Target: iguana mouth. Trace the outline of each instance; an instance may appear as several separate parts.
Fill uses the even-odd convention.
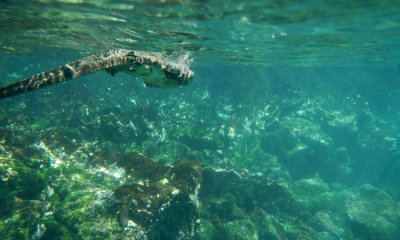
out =
[[[59,67],[10,84],[0,88],[0,98],[4,98],[64,82],[100,70],[104,70],[113,75],[117,72],[122,71],[136,76],[142,79],[149,86],[160,88],[172,88],[186,85],[193,79],[194,74],[190,69],[192,59],[189,59],[189,53],[184,54],[137,51],[122,49],[115,49],[109,51],[93,55]]]

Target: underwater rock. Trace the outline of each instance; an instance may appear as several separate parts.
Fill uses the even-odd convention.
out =
[[[203,173],[203,179],[199,195],[202,206],[201,216],[220,230],[220,239],[259,239],[273,239],[275,238],[263,238],[266,236],[270,237],[275,236],[279,236],[275,239],[284,239],[286,238],[278,238],[283,236],[279,231],[279,224],[270,218],[263,216],[267,215],[266,211],[275,212],[279,212],[278,208],[282,205],[285,205],[289,198],[286,185],[285,184],[273,181],[261,175],[252,173],[244,170],[240,171],[225,169],[212,169],[205,169]],[[259,216],[259,212],[265,213]]]
[[[170,133],[174,138],[183,143],[189,147],[191,151],[204,151],[206,150],[211,151],[215,151],[219,149],[224,145],[224,141],[226,138],[219,133],[217,128],[208,126],[202,121],[194,125],[191,123],[185,123],[177,129]],[[197,112],[198,116],[195,115],[193,121],[199,121],[195,118],[203,118],[202,113],[198,113]],[[193,110],[192,110],[187,114],[193,114]]]
[[[218,235],[218,231],[211,222],[208,221],[204,219],[201,219],[200,222],[200,226],[194,239],[197,240],[214,240]]]
[[[287,165],[291,171],[291,175],[295,178],[302,176],[309,176],[310,173],[314,173],[320,171],[320,169],[324,169],[326,163],[321,159],[328,159],[334,150],[334,145],[332,139],[322,131],[318,123],[301,118],[284,117],[281,124],[286,128],[294,135],[298,142],[294,148],[287,152],[288,156]]]
[[[316,230],[320,232],[327,232],[333,236],[337,238],[341,238],[342,237],[344,233],[344,229],[342,227],[338,226],[339,224],[338,220],[334,220],[336,219],[340,219],[340,218],[331,212],[319,211],[313,216],[311,226]]]
[[[319,177],[315,176],[314,178],[303,179],[292,183],[289,188],[292,194],[293,198],[289,205],[281,206],[286,209],[287,212],[294,216],[298,217],[304,221],[307,222],[311,221],[313,217],[317,212],[321,211],[344,212],[345,197],[342,193],[338,192],[332,190],[330,186],[326,183]]]
[[[12,140],[13,136],[12,135],[12,131],[9,129],[5,127],[1,126],[0,127],[0,134],[6,143],[7,142],[11,140]]]
[[[185,158],[192,156],[190,152],[190,148],[186,145],[181,143],[181,142],[169,140],[168,143],[162,143],[154,144],[154,142],[153,141],[149,141],[144,143],[146,151],[145,154],[153,156],[154,160],[161,163],[165,165],[169,165],[173,164],[174,159],[178,159]]]
[[[0,131],[1,141],[0,143],[6,147],[7,149],[12,147],[23,148],[28,146],[34,143],[38,136],[39,135],[35,132],[26,132],[24,131],[24,127],[20,126],[15,126],[16,129],[14,129],[11,127],[1,127],[0,125]],[[8,125],[14,126],[12,123]]]
[[[50,172],[46,169],[47,161],[39,158],[36,151],[31,149],[18,149],[17,147],[15,156],[19,157],[19,159],[9,158],[0,154],[0,233],[2,239],[36,239],[44,234],[46,229],[43,218],[48,212],[51,212],[51,205],[47,200],[45,195],[46,187],[49,181]]]
[[[150,160],[147,156],[141,153],[131,152],[133,153],[122,154],[117,162],[117,166],[124,168],[127,173],[128,174],[135,177],[137,179],[156,181],[160,180],[168,170],[168,168],[162,165]]]
[[[278,182],[273,181],[265,177],[245,171],[243,172],[238,172],[233,170],[221,169],[206,169],[203,174],[203,179],[199,195],[205,207],[212,207],[216,205],[213,199],[219,199],[220,203],[224,204],[233,210],[234,206],[231,204],[235,203],[240,208],[246,211],[250,211],[257,207],[268,209],[274,209],[276,201],[284,201],[288,198],[286,185]],[[229,194],[233,195],[235,199],[231,199]]]
[[[269,130],[261,139],[261,147],[269,154],[280,156],[291,157],[292,152],[297,153],[295,152],[300,151],[304,150],[304,149],[299,141],[291,131],[283,126],[279,122],[272,124]]]
[[[81,186],[75,186],[76,189],[65,194],[65,196],[58,205],[54,215],[54,217],[59,226],[55,226],[58,231],[63,230],[62,226],[67,229],[68,234],[75,236],[71,239],[78,239],[84,236],[84,238],[89,240],[104,239],[123,239],[123,235],[120,232],[120,228],[116,219],[112,217],[112,213],[116,211],[117,199],[113,198],[113,194],[108,195],[106,200],[104,194],[97,194],[98,189],[93,189],[87,185],[81,184]],[[49,239],[53,238],[57,236],[49,236]]]
[[[319,122],[321,124],[321,128],[336,142],[346,146],[351,144],[352,142],[356,141],[357,131],[359,130],[359,126],[357,124],[357,116],[354,112],[348,113],[343,110],[341,111],[336,110],[334,111],[330,111],[320,108],[318,110],[318,116],[320,117]]]
[[[385,185],[390,186],[392,187],[395,192],[396,192],[398,188],[398,184],[400,181],[400,152],[397,152],[391,156],[387,161],[387,163],[382,172],[378,178],[380,184],[384,183]]]
[[[0,226],[1,239],[21,239],[25,240],[32,239],[38,239],[34,237],[38,234],[37,231],[37,226],[43,226],[42,219],[45,207],[44,203],[38,200],[25,200],[14,198],[10,205],[13,209],[10,215],[1,215],[2,223]],[[43,228],[39,235],[43,235],[45,231]]]
[[[61,128],[53,128],[46,131],[40,135],[41,140],[45,145],[51,149],[57,149],[63,148],[67,153],[71,153],[77,149],[79,148],[78,140],[82,139],[80,132],[73,129]]]
[[[103,151],[93,158],[93,163],[104,163],[109,164],[113,162],[118,166],[124,168],[129,178],[129,183],[122,185],[115,190],[114,195],[121,203],[118,213],[117,218],[126,236],[138,239],[190,239],[198,233],[197,238],[203,237],[207,239],[209,234],[214,234],[214,228],[220,228],[227,223],[226,228],[234,226],[236,220],[245,221],[252,237],[257,235],[254,223],[248,224],[250,220],[243,220],[243,218],[256,208],[262,208],[272,210],[278,206],[275,202],[287,199],[287,190],[285,186],[262,176],[245,171],[237,172],[233,170],[215,169],[204,169],[200,160],[180,159],[169,167],[153,161],[141,153],[130,153],[118,154],[107,151]],[[204,225],[201,229],[200,212],[200,204],[204,215]]]
[[[42,153],[42,151],[36,148],[30,147],[25,147],[21,148],[15,148],[12,152],[12,156],[16,159],[22,160],[23,159],[28,159],[33,158],[38,159]]]
[[[377,185],[390,185],[395,184],[394,188],[398,188],[397,181],[399,175],[397,171],[393,177],[392,172],[395,168],[399,168],[396,165],[398,161],[399,147],[398,127],[394,124],[378,118],[372,115],[374,120],[359,131],[357,135],[357,145],[350,149],[349,148],[350,154],[354,156],[352,159],[352,167],[354,170],[354,174],[359,180],[362,185],[365,182]]]
[[[114,194],[116,198],[121,201],[121,207],[118,216],[119,222],[127,235],[141,239],[148,239],[152,240],[165,239],[191,239],[195,234],[199,226],[199,210],[198,193],[201,181],[203,168],[201,162],[197,160],[185,159],[179,160],[170,167],[166,167],[155,162],[148,164],[153,161],[141,157],[141,167],[148,165],[153,169],[162,169],[167,171],[157,171],[150,174],[156,175],[151,180],[145,179],[138,166],[131,165],[139,171],[128,171],[131,176],[135,178],[138,173],[137,183],[123,185],[116,189]]]
[[[5,198],[11,198],[16,197],[23,200],[38,200],[40,196],[48,181],[48,171],[43,167],[48,165],[48,161],[41,161],[37,159],[22,159],[5,158],[0,155],[0,177],[1,175],[0,183],[0,201],[0,209],[3,202]]]
[[[287,169],[283,164],[278,161],[279,160],[277,156],[265,153],[263,150],[259,151],[262,152],[253,157],[251,154],[248,154],[251,158],[250,162],[245,162],[245,168],[250,170],[250,169],[254,172],[261,172],[264,176],[268,176],[268,178],[269,178],[276,181],[277,182],[284,182],[286,183],[291,181],[291,177]],[[251,166],[247,167],[247,165]]]
[[[120,144],[127,141],[128,136],[134,136],[133,129],[126,129],[126,123],[121,122],[118,115],[111,111],[110,113],[98,115],[97,119],[98,119],[96,124],[89,125],[89,132],[95,136],[89,136],[92,138],[97,138],[101,140],[105,140],[114,142]]]
[[[219,198],[211,198],[207,206],[207,208],[208,212],[212,213],[212,220],[210,219],[213,223],[217,224],[220,222],[226,222],[232,220],[243,218],[244,213],[243,212],[236,204],[236,197],[230,193],[226,193],[226,194],[222,196]]]
[[[96,115],[96,122],[87,125],[88,131],[87,131],[89,139],[98,139],[113,142],[119,144],[125,144],[135,142],[136,144],[140,144],[147,139],[152,138],[159,140],[162,128],[161,125],[161,120],[156,110],[151,106],[147,104],[136,104],[138,105],[131,106],[127,109],[122,110],[119,108],[107,108],[97,112]]]
[[[284,234],[282,223],[283,221],[279,219],[275,216],[267,213],[263,210],[262,209],[258,209],[253,213],[252,214],[252,219],[256,225],[258,231],[259,239],[278,240],[283,240],[287,239],[285,235]]]
[[[367,184],[362,186],[361,186],[357,195],[353,195],[352,199],[348,201],[346,208],[346,213],[352,232],[355,237],[370,240],[379,240],[400,239],[400,204],[392,199],[386,192]]]
[[[325,159],[329,159],[335,151],[335,144],[331,137],[324,132],[318,122],[311,119],[300,117],[287,116],[282,118],[279,122],[272,124],[268,127],[268,132],[262,137],[261,146],[266,153],[276,155],[278,158],[280,163],[283,163],[288,169],[292,178],[296,179],[300,178],[309,177],[313,174],[321,172],[321,169],[327,169],[327,164]]]
[[[315,122],[303,118],[295,117],[284,117],[281,124],[291,131],[292,134],[299,140],[305,144],[310,148],[315,147],[329,147],[333,142],[331,138],[322,131],[319,124]]]
[[[137,180],[152,181],[157,181],[165,177],[165,175],[170,168],[151,160],[145,155],[141,153],[137,152],[133,152],[120,154],[112,152],[107,150],[104,150],[97,154],[96,154],[92,161],[93,164],[98,164],[104,166],[115,164],[119,167],[124,169],[127,174],[133,177]]]
[[[251,220],[246,219],[242,219],[240,220],[236,220],[229,222],[225,223],[222,227],[220,232],[221,238],[221,239],[226,240],[257,240],[259,239],[257,229],[255,225]]]
[[[332,236],[327,232],[318,232],[308,226],[298,222],[288,221],[286,221],[282,223],[282,227],[284,231],[284,235],[287,237],[282,239],[294,240],[303,239],[312,240],[316,239],[321,240],[336,240],[338,239]]]
[[[218,142],[214,139],[200,136],[194,136],[187,134],[181,136],[177,139],[182,142],[189,146],[191,150],[195,151],[208,150],[213,150],[213,151],[217,150],[219,146]]]

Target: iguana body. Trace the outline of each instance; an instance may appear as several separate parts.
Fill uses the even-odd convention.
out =
[[[87,57],[45,72],[40,73],[31,77],[8,85],[0,88],[0,99],[16,95],[30,91],[57,84],[69,80],[74,79],[87,74],[101,70],[105,70],[112,75],[121,71],[136,75],[141,78],[147,85],[159,88],[171,88],[186,85],[193,78],[194,74],[189,68],[191,62],[188,58],[188,54],[181,55],[152,52],[137,51],[122,49],[115,49]]]

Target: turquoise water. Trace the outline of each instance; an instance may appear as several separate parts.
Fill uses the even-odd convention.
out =
[[[61,0],[57,1],[42,0],[40,1],[2,1],[0,18],[1,22],[1,52],[52,57],[60,57],[62,52],[68,52],[71,58],[109,49],[113,47],[143,49],[150,51],[176,50],[191,51],[197,60],[197,65],[232,64],[232,62],[249,65],[257,65],[336,66],[348,66],[349,62],[357,66],[397,66],[399,59],[398,46],[399,38],[398,34],[399,24],[398,14],[400,6],[393,1],[230,1],[157,1]]]
[[[115,48],[169,52],[189,52],[194,60],[190,68],[196,73],[192,82],[180,88],[162,89],[145,86],[140,76],[134,77],[124,73],[111,75],[101,71],[61,84],[0,100],[0,232],[4,239],[245,239],[400,239],[400,154],[399,149],[400,65],[400,5],[392,1],[153,1],[36,0],[32,1],[0,1],[0,84],[5,85],[91,55]]]

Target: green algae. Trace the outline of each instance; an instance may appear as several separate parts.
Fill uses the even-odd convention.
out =
[[[224,239],[230,239],[245,240],[249,239],[251,240],[255,240],[259,239],[258,237],[258,233],[255,225],[252,221],[247,219],[242,219],[244,220],[235,220],[227,223],[222,226],[222,234],[221,238]]]
[[[218,232],[214,225],[208,221],[204,219],[200,219],[200,227],[194,239],[199,240],[213,240],[218,238]]]
[[[48,177],[52,172],[45,167],[46,161],[41,161],[37,159],[32,159],[28,158],[22,159],[13,159],[0,156],[0,171],[2,184],[0,186],[0,210],[2,221],[0,229],[5,239],[30,239],[30,237],[36,230],[37,225],[41,223],[45,205],[41,200],[41,195],[43,194],[48,183]]]

